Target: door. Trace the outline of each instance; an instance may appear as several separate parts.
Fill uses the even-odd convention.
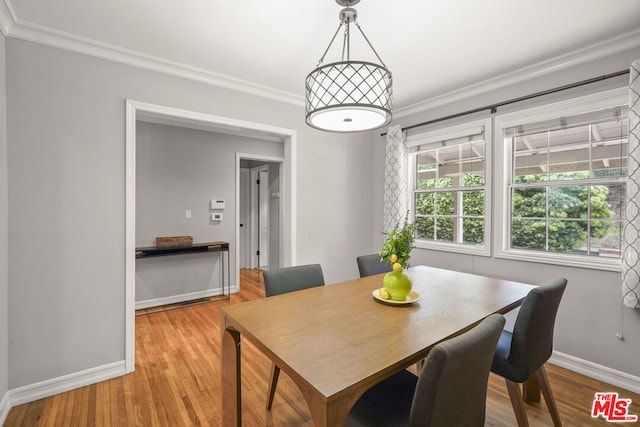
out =
[[[269,176],[268,169],[259,171],[257,183],[258,189],[257,193],[258,195],[258,265],[261,268],[268,268],[269,252]]]
[[[268,268],[269,262],[269,235],[270,231],[269,216],[269,179],[268,164],[264,163],[251,169],[251,205],[249,237],[251,248],[250,268]]]
[[[239,198],[239,244],[239,268],[251,268],[251,250],[250,241],[251,219],[251,199],[250,195],[251,181],[251,176],[249,168],[240,168],[240,192],[238,196]]]

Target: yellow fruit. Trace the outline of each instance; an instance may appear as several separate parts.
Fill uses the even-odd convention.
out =
[[[393,271],[396,272],[402,272],[403,269],[401,264],[397,262],[393,264]]]
[[[379,291],[379,295],[382,299],[386,300],[390,299],[390,295],[386,289],[385,288],[381,288]]]
[[[389,258],[390,262],[392,263],[396,263],[398,259],[398,256],[396,254],[392,254]]]

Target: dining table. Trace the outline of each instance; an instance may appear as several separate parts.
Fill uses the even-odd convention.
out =
[[[380,299],[378,291],[382,286],[384,274],[370,276],[227,306],[221,308],[222,360],[222,405],[224,426],[240,426],[242,422],[241,393],[241,339],[249,340],[295,382],[307,402],[314,427],[342,426],[351,408],[366,390],[388,377],[424,359],[431,348],[440,342],[462,334],[493,313],[504,314],[518,307],[534,285],[485,276],[426,266],[414,266],[404,271],[413,279],[412,292],[405,301],[397,302]]]

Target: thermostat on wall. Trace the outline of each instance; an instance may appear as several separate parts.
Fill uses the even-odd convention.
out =
[[[211,200],[210,201],[210,209],[224,209],[225,207],[225,200],[223,199],[213,199]]]
[[[211,213],[210,216],[210,220],[213,221],[222,221],[223,219],[223,213],[219,212],[215,212],[217,213]]]

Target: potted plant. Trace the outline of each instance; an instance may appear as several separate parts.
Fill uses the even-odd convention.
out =
[[[380,292],[380,296],[384,299],[389,299],[400,301],[404,301],[409,293],[411,292],[412,284],[411,278],[402,271],[409,266],[410,253],[414,246],[415,238],[415,224],[408,222],[409,211],[406,213],[402,228],[398,223],[391,232],[383,233],[387,236],[380,252],[381,259],[390,263],[392,267],[392,271],[386,274],[383,281],[383,288]]]

